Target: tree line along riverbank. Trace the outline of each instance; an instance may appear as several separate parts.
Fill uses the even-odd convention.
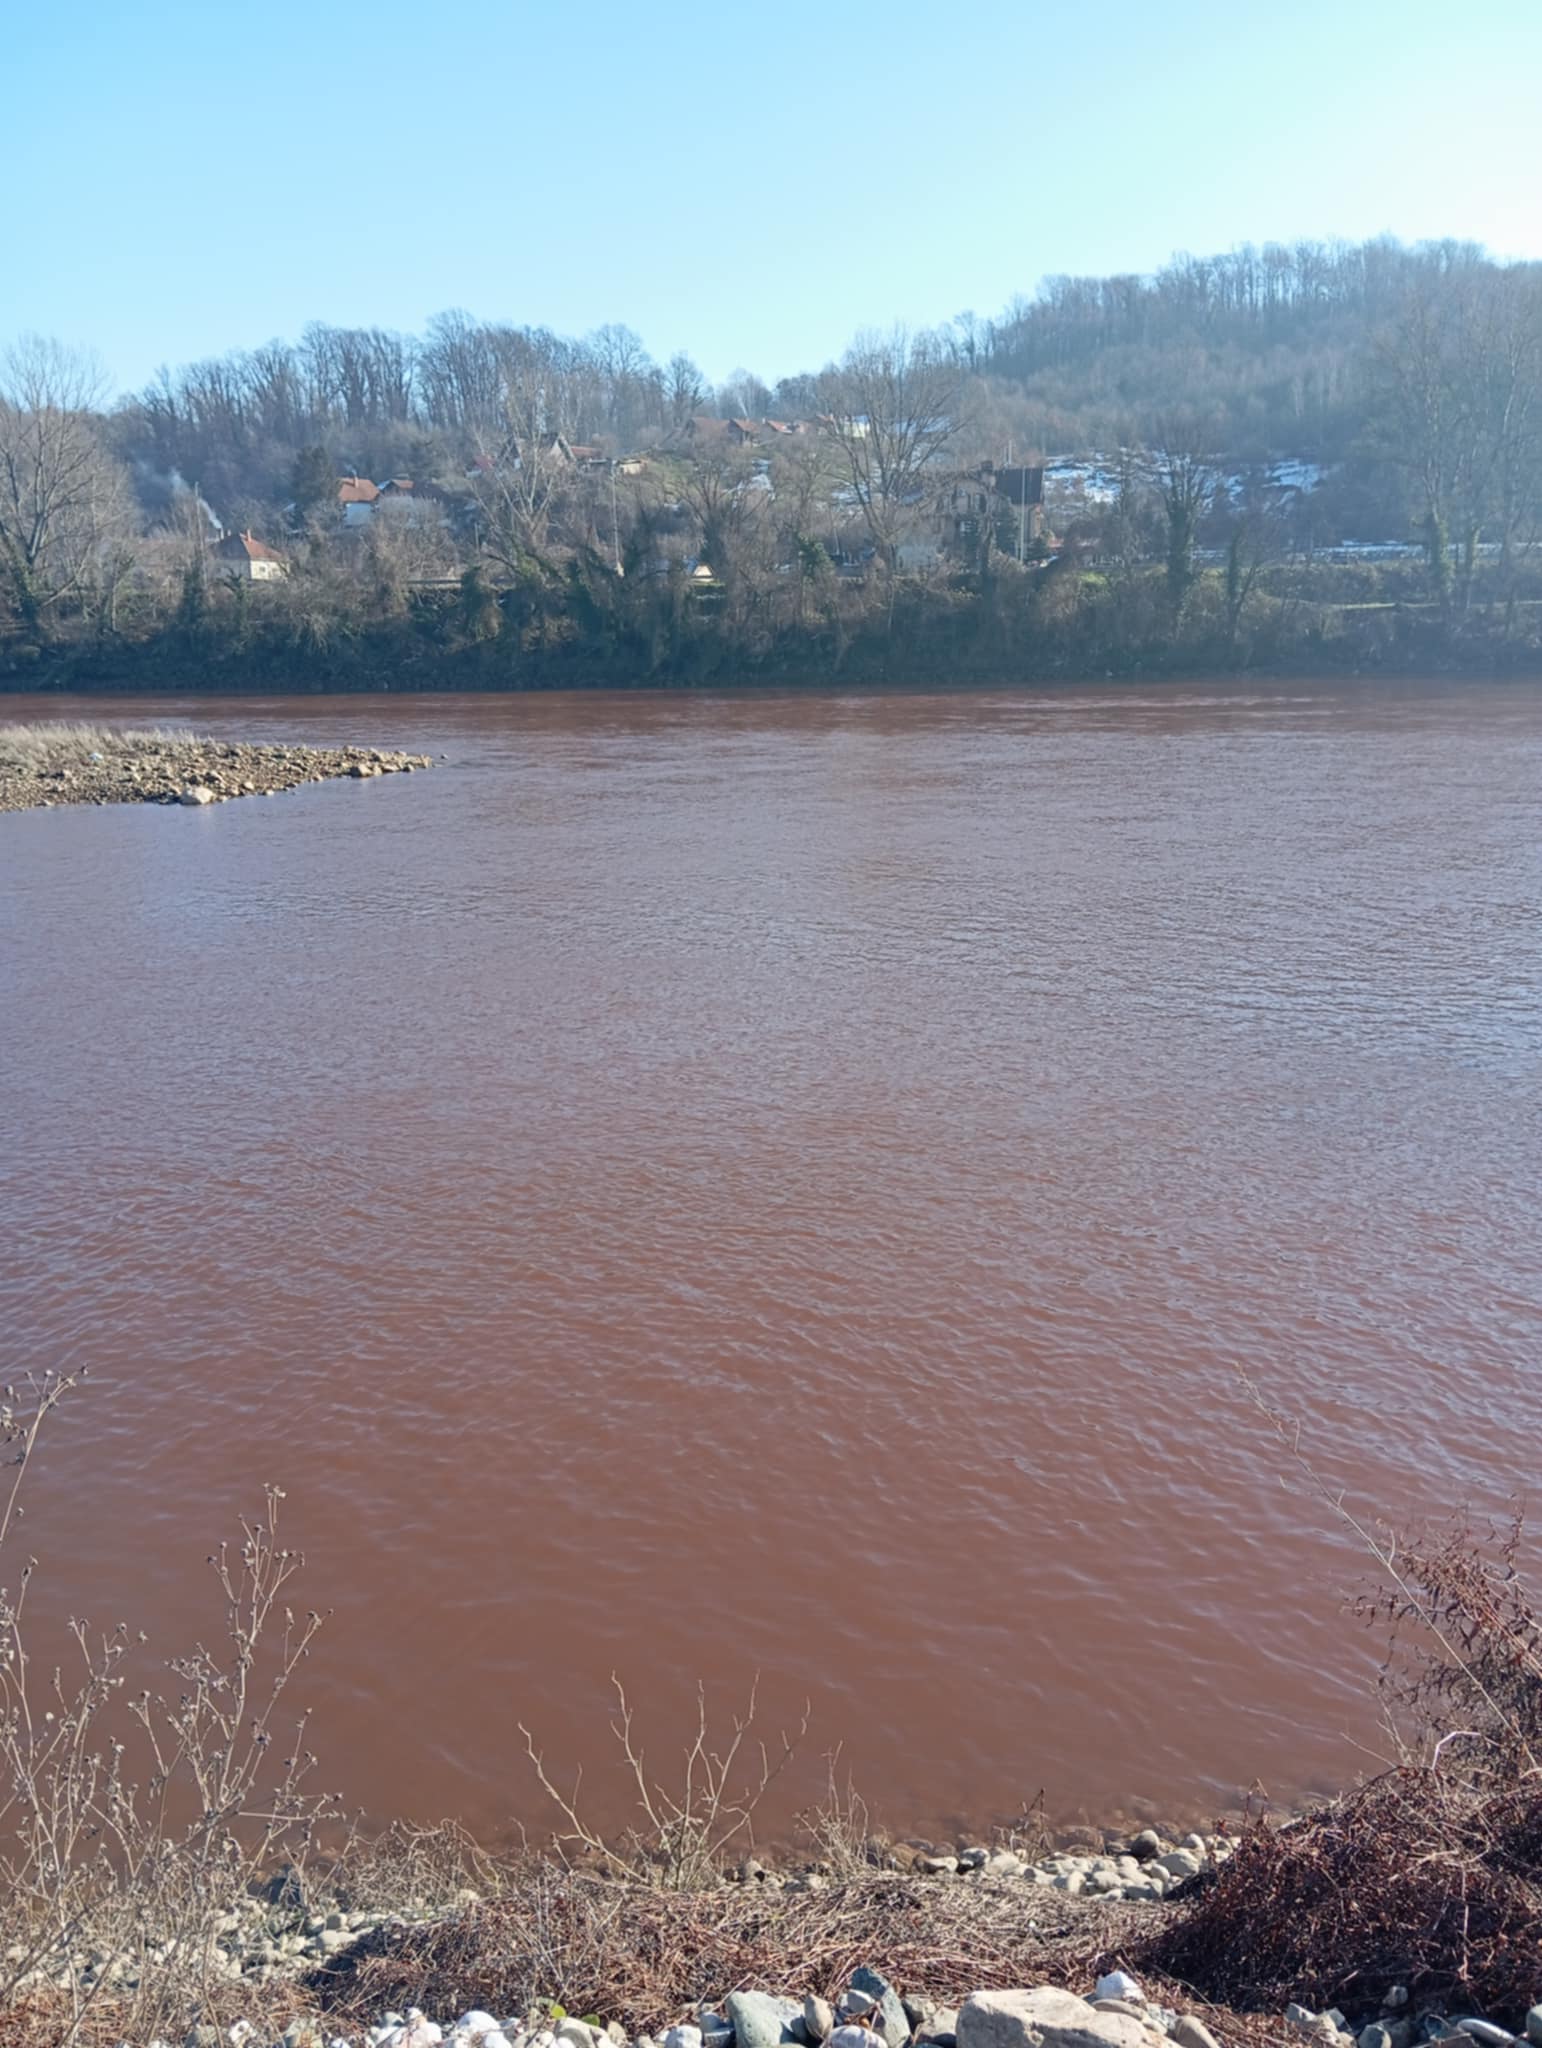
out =
[[[1070,683],[1194,674],[1495,676],[1542,674],[1542,592],[1490,589],[1481,571],[1462,610],[1435,600],[1414,564],[1324,568],[1311,579],[1249,574],[1242,592],[1232,567],[1199,570],[1176,613],[1165,574],[1149,565],[1027,565],[999,556],[988,574],[944,582],[907,576],[850,581],[816,570],[801,594],[781,584],[769,592],[681,577],[627,579],[599,560],[572,562],[561,584],[499,586],[473,568],[449,588],[400,592],[393,601],[370,601],[354,586],[309,594],[299,574],[283,585],[213,588],[190,615],[108,634],[0,641],[0,691],[490,690],[858,685]]]

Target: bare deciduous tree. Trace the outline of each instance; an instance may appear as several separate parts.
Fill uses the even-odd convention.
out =
[[[1471,471],[1474,420],[1468,394],[1458,368],[1460,322],[1455,291],[1425,278],[1409,296],[1396,321],[1379,339],[1372,368],[1376,401],[1371,436],[1385,458],[1406,473],[1417,504],[1434,593],[1444,608],[1450,600],[1449,530]]]
[[[930,494],[930,471],[962,431],[965,379],[956,355],[940,337],[897,330],[888,335],[867,334],[858,338],[842,361],[819,379],[819,396],[827,435],[838,451],[843,479],[862,515],[876,553],[892,576],[897,560],[899,542],[910,514]]]
[[[765,479],[746,452],[720,441],[701,446],[681,476],[680,499],[696,521],[700,539],[700,554],[720,581],[731,587],[741,573],[750,542],[769,521],[770,494]]]
[[[482,332],[496,371],[496,399],[475,423],[472,486],[480,544],[504,578],[533,588],[555,583],[561,573],[556,549],[572,545],[589,522],[580,516],[584,494],[572,450],[593,408],[594,365],[568,344],[541,330],[501,328]],[[635,376],[640,347],[626,329],[606,330],[613,346],[610,361],[616,377]]]
[[[667,365],[665,390],[670,428],[677,433],[683,431],[689,419],[704,408],[707,398],[707,387],[703,375],[692,359],[683,352],[677,352]]]
[[[18,344],[0,363],[0,599],[27,633],[36,633],[56,607],[80,594],[92,578],[103,545],[120,537],[128,511],[120,470],[101,445],[94,415],[101,393],[100,379],[89,362],[51,341],[33,337]]]
[[[381,498],[363,538],[363,566],[380,612],[391,616],[405,611],[411,586],[446,579],[459,571],[460,553],[437,494]]]
[[[1532,266],[1519,266],[1482,277],[1470,326],[1478,454],[1473,473],[1480,490],[1477,511],[1486,529],[1497,535],[1502,565],[1508,570],[1522,525],[1538,511],[1542,498],[1542,282]]]
[[[472,479],[471,490],[476,507],[476,535],[481,548],[504,577],[521,584],[555,579],[559,571],[552,550],[552,529],[570,482],[570,466],[553,440],[531,439],[493,459]]]
[[[1450,543],[1456,541],[1462,608],[1468,603],[1481,535],[1495,534],[1507,568],[1518,533],[1539,502],[1536,481],[1542,453],[1542,287],[1532,265],[1495,269],[1474,260],[1454,261],[1447,269],[1421,277],[1374,350],[1371,445],[1407,477],[1418,512],[1436,598],[1446,607],[1454,595]]]

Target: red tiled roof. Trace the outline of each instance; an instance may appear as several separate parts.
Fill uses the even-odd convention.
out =
[[[338,478],[337,496],[339,504],[346,506],[352,504],[372,504],[379,495],[379,490],[372,481],[355,476]]]

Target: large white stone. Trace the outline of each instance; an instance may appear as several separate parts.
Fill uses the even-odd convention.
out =
[[[1112,1998],[1139,2001],[1143,2000],[1144,1994],[1138,1982],[1125,1971],[1117,1969],[1100,1977],[1097,1981],[1095,1989],[1095,1998]]]
[[[1116,2013],[1098,2013],[1086,2000],[1057,1987],[1043,1986],[1032,1989],[978,1992],[960,2008],[957,2032],[958,2048],[1148,2048],[1152,2037],[1141,2021]]]

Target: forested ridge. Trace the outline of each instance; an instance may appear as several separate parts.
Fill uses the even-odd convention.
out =
[[[0,675],[243,679],[292,671],[339,681],[493,685],[908,672],[930,664],[968,675],[1073,674],[1213,663],[1525,662],[1542,631],[1542,264],[1500,264],[1472,245],[1372,241],[1178,257],[1152,277],[1052,278],[992,319],[966,313],[932,333],[866,333],[835,363],[768,383],[742,371],[714,390],[685,354],[660,366],[622,325],[579,338],[447,312],[419,336],[332,326],[172,371],[109,404],[81,360],[43,341],[17,344],[0,378]]]

